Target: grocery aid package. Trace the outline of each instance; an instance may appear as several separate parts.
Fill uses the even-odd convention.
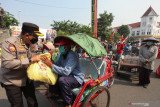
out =
[[[31,65],[28,67],[27,72],[29,79],[37,81],[39,81],[47,83],[51,85],[54,85],[56,82],[58,75],[56,73],[52,72],[52,69],[42,62],[40,61],[36,63],[31,64]],[[43,55],[47,56],[50,60],[51,58],[51,57],[50,53],[45,53],[47,54],[42,54],[39,56]]]

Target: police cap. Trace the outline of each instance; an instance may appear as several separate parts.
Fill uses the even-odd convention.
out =
[[[24,22],[22,26],[22,31],[24,31],[28,33],[33,33],[37,35],[38,36],[43,36],[45,34],[43,34],[39,31],[39,27],[35,24],[26,22]]]

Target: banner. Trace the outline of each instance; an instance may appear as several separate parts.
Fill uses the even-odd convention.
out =
[[[39,36],[39,38],[47,38],[46,34],[47,35],[48,35],[49,38],[52,38],[52,36],[56,36],[56,30],[51,29],[47,29],[39,28],[39,31],[45,35],[43,36]],[[21,26],[10,26],[10,28],[12,32],[12,36],[17,36],[21,34]]]
[[[123,34],[120,39],[123,40],[124,39],[123,36]]]
[[[115,32],[114,30],[110,36],[112,38]]]
[[[127,40],[128,36],[121,42],[123,43]]]
[[[12,36],[17,36],[21,34],[21,26],[10,26],[10,28],[12,32]]]

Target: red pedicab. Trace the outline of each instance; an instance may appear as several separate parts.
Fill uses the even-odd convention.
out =
[[[111,60],[109,61],[107,57],[106,58],[107,53],[105,49],[103,47],[99,42],[98,40],[91,37],[87,35],[78,33],[80,34],[76,34],[68,36],[57,36],[59,37],[55,38],[55,42],[61,39],[68,39],[72,41],[73,43],[73,45],[77,45],[81,47],[81,48],[85,50],[89,57],[87,57],[79,58],[80,63],[82,70],[82,71],[85,75],[84,82],[82,86],[81,87],[72,89],[73,94],[75,98],[72,107],[109,107],[110,101],[110,94],[108,89],[113,83],[114,77],[113,79],[113,74],[114,70],[112,69],[111,68]],[[53,107],[55,107],[55,99],[49,98],[48,98]],[[47,96],[48,92],[48,90],[46,93]]]

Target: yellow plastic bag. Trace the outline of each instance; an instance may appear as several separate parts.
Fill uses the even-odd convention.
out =
[[[47,83],[51,85],[54,85],[56,82],[58,76],[57,74],[52,72],[52,69],[43,63],[44,62],[39,61],[38,63],[34,63],[29,66],[27,70],[27,72],[29,79],[37,81],[39,81]],[[49,58],[51,58],[51,56],[48,52],[47,54],[43,54],[41,55],[45,55]]]

